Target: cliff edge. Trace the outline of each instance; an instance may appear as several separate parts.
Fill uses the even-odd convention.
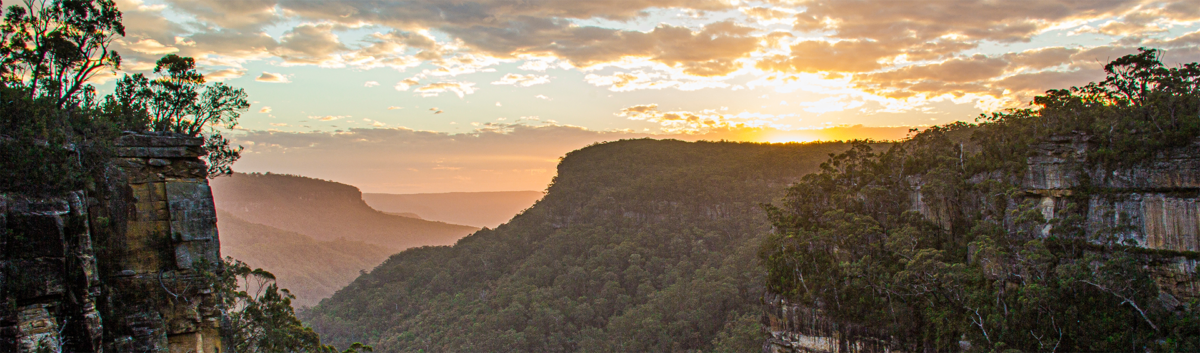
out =
[[[221,352],[220,327],[222,318],[213,301],[211,284],[206,282],[204,272],[220,260],[215,208],[208,182],[201,138],[164,133],[126,133],[115,142],[116,153],[100,179],[90,183],[90,188],[56,196],[0,193],[0,351],[12,352],[57,351],[82,352]]]

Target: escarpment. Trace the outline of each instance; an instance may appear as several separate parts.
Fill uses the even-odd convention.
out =
[[[876,319],[865,320],[834,309],[839,303],[811,299],[820,295],[771,292],[764,295],[764,323],[770,334],[763,352],[872,352],[909,351],[932,347],[954,351],[986,350],[1009,323],[986,321],[986,310],[968,298],[972,291],[948,287],[969,285],[973,279],[986,284],[992,302],[1008,304],[997,311],[1039,305],[1040,297],[1025,285],[1041,277],[1054,277],[1059,285],[1095,291],[1059,300],[1112,300],[1110,307],[1128,314],[1124,319],[1112,319],[1118,324],[1161,333],[1163,322],[1178,319],[1186,323],[1200,295],[1200,282],[1196,273],[1200,252],[1200,138],[1182,146],[1156,152],[1149,160],[1105,160],[1094,157],[1098,146],[1089,135],[1077,133],[1045,137],[1030,145],[1020,170],[988,170],[948,183],[943,170],[927,168],[899,180],[900,208],[919,215],[936,233],[963,239],[965,261],[957,264],[944,258],[953,257],[952,245],[939,245],[939,250],[897,261],[903,269],[895,276],[914,286],[945,287],[916,292],[885,280],[865,286],[872,295],[896,295],[885,304],[876,304],[868,309],[885,312]],[[896,310],[913,309],[941,311],[947,321],[953,320],[955,311],[966,313],[960,330],[978,335],[940,342],[927,337],[905,337],[903,327],[933,326],[922,316],[888,323]],[[1073,322],[1053,321],[1054,310],[1038,311],[1037,320],[1045,320],[1045,326],[1059,325],[1057,337],[1031,331],[1025,336],[1051,343],[1046,350],[1084,341],[1064,333]],[[1136,284],[1135,276],[1113,271],[1110,265],[1119,254],[1129,254],[1129,261],[1149,273],[1149,283]],[[883,224],[876,243],[892,250],[903,226]],[[1015,252],[999,253],[993,243],[1013,240]],[[812,277],[825,274],[802,273],[811,277],[793,282],[794,287],[814,286]],[[991,223],[999,227],[990,233],[979,230]],[[870,277],[859,272],[838,272],[842,275]],[[951,162],[952,169],[968,170],[956,161]],[[860,198],[880,197],[857,191]],[[865,260],[850,258],[843,265]],[[1177,344],[1161,338],[1158,344]],[[1018,298],[1027,302],[1004,302]],[[976,234],[991,234],[991,240]],[[1141,294],[1135,288],[1150,288]],[[935,301],[936,305],[914,304]],[[797,265],[796,274],[806,269]]]
[[[1132,165],[1108,166],[1088,163],[1087,153],[1095,148],[1086,136],[1053,137],[1035,146],[1035,155],[1028,159],[1028,172],[1022,186],[1031,199],[1035,199],[1046,219],[1064,219],[1074,215],[1089,238],[1113,237],[1128,245],[1147,250],[1162,260],[1159,284],[1164,292],[1163,300],[1167,303],[1187,302],[1200,296],[1200,286],[1195,271],[1200,254],[1200,138],[1183,147],[1158,152],[1152,160],[1138,162]],[[1048,228],[1044,231],[1048,236],[1052,229]]]
[[[90,188],[59,195],[46,195],[11,193],[0,194],[0,336],[0,352],[62,351],[67,352],[193,352],[214,353],[223,351],[220,336],[221,312],[217,309],[205,271],[220,260],[215,210],[204,163],[198,158],[204,154],[202,138],[162,133],[125,133],[115,144],[115,156]]]

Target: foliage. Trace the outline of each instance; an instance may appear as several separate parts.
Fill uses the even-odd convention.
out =
[[[25,0],[23,6],[8,6],[0,26],[0,190],[36,195],[84,189],[101,182],[96,177],[112,156],[111,142],[123,131],[165,131],[205,137],[211,175],[230,173],[229,165],[238,158],[240,149],[229,148],[229,141],[216,130],[216,126],[234,127],[240,113],[249,107],[244,91],[216,83],[200,92],[205,83],[192,59],[169,55],[159,61],[155,73],[161,75],[152,81],[139,74],[122,79],[115,94],[99,102],[89,81],[106,70],[116,71],[121,63],[120,55],[108,48],[114,39],[125,34],[120,12],[112,0]],[[321,345],[318,335],[297,320],[290,305],[291,294],[274,286],[272,275],[260,270],[251,270],[241,263],[232,263],[207,274],[216,288],[223,309],[229,310],[229,342],[238,352],[334,352],[333,347]],[[238,280],[259,285],[253,295],[237,289]],[[345,352],[370,351],[369,346],[353,345]]]
[[[94,113],[95,103],[93,88],[84,82],[106,69],[115,69],[120,62],[119,55],[106,49],[112,38],[123,33],[119,13],[111,1],[31,1],[25,2],[25,7],[11,6],[5,10],[4,19],[0,26],[0,190],[32,193],[53,193],[82,188],[90,175],[103,166],[110,151],[111,142],[124,126]]]
[[[236,352],[252,353],[265,352],[290,352],[339,353],[334,347],[322,344],[319,335],[310,328],[305,326],[295,317],[291,302],[294,297],[285,289],[279,289],[274,282],[274,275],[261,269],[252,269],[240,261],[228,258],[211,271],[207,271],[202,274],[208,277],[206,283],[212,283],[219,308],[228,314],[222,324],[226,349]],[[356,343],[340,353],[371,352],[371,347]]]
[[[1105,64],[1106,80],[1079,87],[1046,91],[1045,95],[1036,97],[1033,103],[1041,108],[1037,110],[1017,110],[980,117],[982,121],[995,126],[992,130],[1012,134],[1019,133],[1026,138],[1073,133],[1087,136],[1099,148],[1088,155],[1093,161],[1111,165],[1128,165],[1147,160],[1156,152],[1189,144],[1195,136],[1200,135],[1200,122],[1196,112],[1200,110],[1200,63],[1189,63],[1170,69],[1160,62],[1158,50],[1141,48],[1138,54],[1128,55]],[[1021,148],[1015,141],[1009,141],[1008,147]]]
[[[1027,198],[1020,185],[1032,145],[1051,135],[1071,134],[1095,145],[1084,162],[1091,166],[1138,166],[1165,149],[1184,146],[1200,135],[1200,95],[1195,78],[1200,74],[1195,63],[1167,70],[1159,61],[1155,50],[1144,50],[1106,65],[1107,80],[1068,90],[1052,90],[1034,100],[1040,109],[1013,110],[981,117],[979,126],[959,123],[929,129],[880,153],[861,143],[823,163],[820,173],[809,175],[789,189],[781,203],[765,207],[777,231],[761,245],[759,257],[768,271],[768,288],[808,307],[815,308],[840,327],[832,334],[851,339],[889,339],[893,349],[908,351],[1008,350],[1037,351],[1200,350],[1200,301],[1178,303],[1154,281],[1159,270],[1179,253],[1130,250],[1116,231],[1086,232],[1082,223],[1090,216],[1079,204],[1088,202],[1088,187],[1077,189],[1054,219],[1045,219],[1036,199]]]
[[[30,99],[46,98],[53,107],[62,108],[79,103],[80,94],[88,90],[86,82],[105,69],[116,69],[120,63],[120,56],[107,48],[117,36],[124,36],[124,27],[121,22],[121,13],[112,0],[24,0],[24,6],[10,6],[5,13],[4,21],[0,26],[0,82],[6,85],[22,85],[28,88],[26,93]]]
[[[484,229],[459,241],[455,246],[409,249],[395,256],[301,316],[332,343],[362,341],[388,352],[491,352],[514,351],[541,352],[690,352],[758,350],[762,339],[758,324],[763,279],[755,260],[756,248],[767,228],[767,219],[754,205],[776,198],[785,185],[812,171],[828,154],[845,150],[845,143],[773,144],[628,140],[590,146],[568,154],[560,163],[557,177],[542,200],[498,229]]]
[[[204,75],[196,71],[194,59],[170,54],[157,61],[154,72],[158,77],[149,80],[144,74],[126,75],[117,82],[113,94],[107,97],[102,107],[106,114],[119,118],[115,120],[136,122],[136,126],[146,126],[147,130],[178,133],[194,136],[204,136],[210,176],[226,175],[232,173],[230,166],[240,157],[241,147],[232,148],[228,139],[221,135],[217,127],[235,128],[240,114],[248,109],[247,94],[242,90],[218,83],[206,87]]]

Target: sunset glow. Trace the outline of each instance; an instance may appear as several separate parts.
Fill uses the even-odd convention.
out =
[[[437,0],[329,1],[120,0],[127,36],[116,43],[126,72],[145,72],[165,53],[195,57],[208,78],[246,89],[254,103],[234,139],[247,148],[237,170],[290,172],[346,182],[377,192],[418,192],[544,188],[553,172],[530,174],[521,170],[554,170],[553,162],[502,169],[463,162],[471,158],[441,155],[445,143],[488,142],[472,147],[492,151],[529,150],[533,160],[554,160],[568,151],[599,141],[639,137],[786,142],[863,138],[901,139],[909,128],[972,120],[982,112],[1023,106],[1046,89],[1080,85],[1103,77],[1102,64],[1144,46],[1162,48],[1167,64],[1200,61],[1200,6],[1193,1],[1060,1],[966,2],[949,0],[913,2],[777,1],[441,1]],[[459,168],[457,176],[474,181],[455,184],[436,183],[435,165]],[[344,159],[360,159],[373,167],[326,167]],[[340,156],[326,164],[306,159],[328,154]],[[374,148],[372,157],[346,156],[369,146]],[[481,182],[525,177],[528,183]],[[101,78],[101,91],[111,89],[112,76]],[[409,182],[380,182],[401,177]]]

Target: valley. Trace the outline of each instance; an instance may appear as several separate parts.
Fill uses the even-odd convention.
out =
[[[495,228],[531,206],[544,196],[541,191],[500,191],[498,192],[466,192],[403,194],[363,193],[362,198],[370,207],[383,212],[434,221],[478,227]]]
[[[448,351],[747,351],[761,346],[758,303],[763,293],[761,273],[756,269],[758,244],[769,229],[766,216],[757,205],[781,196],[785,186],[814,171],[832,154],[848,149],[847,143],[776,144],[664,141],[641,139],[605,143],[572,152],[560,162],[558,178],[541,201],[498,228],[480,230],[451,247],[414,248],[397,254],[301,316],[334,345],[360,341],[387,352]]]
[[[0,353],[187,353],[669,352],[673,353],[1078,352],[1200,352],[1200,8],[1194,0],[1037,2],[773,1],[309,1],[27,0],[0,3]]]
[[[366,206],[356,188],[342,184],[304,177],[270,174],[255,175],[235,174],[211,180],[218,220],[217,226],[221,236],[221,254],[243,261],[254,268],[262,268],[274,274],[280,286],[288,289],[297,297],[292,303],[297,307],[313,306],[350,282],[364,271],[370,271],[391,255],[411,247],[450,245],[479,228],[384,213]]]

